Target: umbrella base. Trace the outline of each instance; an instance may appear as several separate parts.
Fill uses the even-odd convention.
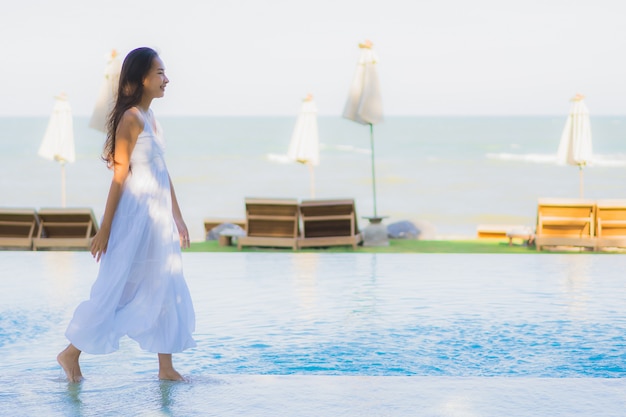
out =
[[[364,217],[369,220],[369,224],[363,231],[363,246],[368,247],[372,247],[389,246],[389,243],[387,227],[381,221],[386,217]]]

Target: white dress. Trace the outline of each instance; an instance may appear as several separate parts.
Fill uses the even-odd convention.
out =
[[[91,290],[90,299],[81,303],[77,308],[66,332],[67,339],[81,351],[94,354],[111,353],[119,348],[119,340],[124,334],[137,341],[144,350],[156,353],[175,353],[196,346],[192,336],[195,326],[195,316],[191,299],[183,274],[179,236],[173,217],[169,177],[163,156],[164,145],[159,124],[155,133],[147,120],[144,129],[138,138],[131,156],[131,172],[125,182],[120,200],[112,223],[107,252],[102,255],[98,276]]]

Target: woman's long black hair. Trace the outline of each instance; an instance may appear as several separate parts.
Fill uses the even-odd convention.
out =
[[[111,169],[115,164],[115,140],[117,128],[122,117],[125,111],[140,103],[144,91],[143,82],[151,69],[154,58],[158,57],[157,52],[150,48],[142,47],[133,50],[125,57],[121,70],[117,96],[115,104],[107,120],[107,136],[104,147],[102,158]]]

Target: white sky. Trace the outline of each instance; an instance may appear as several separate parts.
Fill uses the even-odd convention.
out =
[[[380,59],[379,72],[386,115],[507,115],[564,114],[569,108],[569,99],[579,92],[584,94],[591,114],[626,114],[626,4],[621,0],[306,0],[154,0],[150,1],[112,0],[95,2],[88,0],[4,0],[0,17],[0,38],[2,42],[0,115],[49,115],[54,95],[67,92],[75,115],[90,115],[95,102],[109,51],[114,47],[123,55],[137,46],[155,47],[162,55],[171,82],[164,98],[154,105],[160,115],[293,115],[299,111],[301,99],[309,92],[313,94],[321,115],[338,115],[342,112],[358,55],[358,43],[370,38]]]

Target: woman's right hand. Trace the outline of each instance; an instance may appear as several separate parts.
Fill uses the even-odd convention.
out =
[[[92,240],[91,245],[90,251],[92,255],[98,263],[103,254],[106,253],[110,233],[107,229],[101,228],[96,234]]]

